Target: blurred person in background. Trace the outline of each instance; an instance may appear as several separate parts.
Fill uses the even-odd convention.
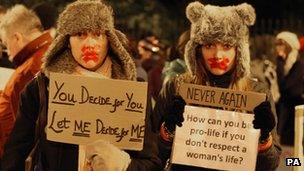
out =
[[[273,59],[275,55],[274,52],[274,44],[275,36],[265,34],[263,35],[257,35],[253,37],[250,38],[250,48],[251,60],[250,62],[251,76],[259,81],[260,81],[266,84],[270,90],[273,97],[275,103],[277,103],[279,99],[280,95],[277,80],[276,70],[276,66],[275,63],[270,59]]]
[[[51,36],[48,32],[44,33],[41,23],[39,19],[34,12],[21,5],[16,5],[9,9],[3,17],[0,26],[0,36],[3,43],[7,48],[9,58],[17,68],[6,85],[2,95],[0,97],[0,156],[2,156],[4,144],[9,136],[16,120],[20,94],[23,89],[29,81],[33,79],[36,74],[40,71],[42,57],[48,48],[52,40]]]
[[[147,73],[142,66],[142,61],[137,48],[137,41],[136,41],[132,38],[128,37],[129,43],[129,49],[131,56],[132,56],[136,66],[137,78],[138,82],[139,81],[147,82],[148,80],[148,75]]]
[[[300,58],[299,54],[300,44],[297,35],[291,32],[286,31],[279,33],[276,37],[277,66],[276,70],[278,79],[278,83],[281,96],[277,104],[278,124],[278,132],[280,136],[280,141],[282,145],[293,146],[294,144],[294,134],[295,136],[294,128],[295,110],[295,106],[299,105],[304,104],[304,98],[303,94],[304,90],[304,61]]]
[[[138,50],[140,57],[142,67],[144,68],[148,75],[148,89],[149,93],[155,101],[157,97],[162,86],[162,80],[161,76],[162,74],[162,70],[164,66],[165,58],[165,51],[164,45],[162,45],[158,39],[154,36],[149,36],[144,39],[138,42]]]
[[[147,73],[156,65],[160,57],[160,53],[159,55],[161,49],[159,40],[154,36],[148,36],[138,42],[137,49],[138,49],[138,53],[140,56],[140,61],[143,67]]]
[[[162,72],[162,76],[163,84],[166,84],[167,81],[174,77],[178,75],[186,72],[187,68],[187,67],[184,60],[184,55],[185,47],[186,43],[190,40],[190,30],[186,30],[188,31],[183,32],[178,39],[176,44],[172,46],[166,62]]]
[[[3,44],[1,39],[0,42],[0,67],[11,68],[13,68],[14,67],[12,62],[10,60],[9,62],[8,56],[6,52],[6,48]],[[6,12],[6,8],[5,8],[2,6],[0,6],[0,22],[1,24],[1,19],[2,19]]]

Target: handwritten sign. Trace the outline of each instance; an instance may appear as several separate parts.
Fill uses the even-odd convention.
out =
[[[131,150],[141,150],[143,145],[145,126],[146,101],[147,97],[147,83],[87,77],[70,75],[55,73],[51,73],[50,78],[50,87],[47,132],[47,139],[52,141],[76,144],[86,144],[94,141],[98,139],[102,139],[106,140],[120,148]]]
[[[180,94],[188,104],[197,104],[207,106],[223,107],[227,107],[236,109],[240,109],[244,110],[251,111],[258,105],[266,99],[266,95],[261,93],[242,91],[231,90],[222,88],[211,87],[191,84],[189,84],[185,83],[181,85],[180,90]]]
[[[185,109],[184,116],[185,120],[182,127],[177,127],[173,144],[173,148],[171,156],[172,163],[195,166],[214,169],[227,170],[239,170],[254,171],[256,162],[258,142],[259,130],[254,129],[252,123],[254,115],[250,114],[246,114],[235,112],[198,107],[186,106]]]
[[[303,166],[304,161],[304,105],[300,105],[295,107],[295,140],[294,153],[294,157],[299,158]],[[294,171],[299,171],[301,170],[301,167],[294,167]],[[302,170],[303,168],[302,166]]]

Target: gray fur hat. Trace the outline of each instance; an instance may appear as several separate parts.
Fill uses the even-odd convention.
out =
[[[77,65],[76,61],[73,58],[68,46],[69,42],[68,41],[70,36],[78,33],[90,31],[96,31],[100,30],[105,31],[110,45],[109,49],[112,53],[110,56],[113,63],[112,72],[112,76],[121,79],[136,80],[136,73],[135,64],[127,50],[128,40],[124,34],[114,28],[113,9],[99,0],[78,0],[68,5],[65,9],[59,16],[57,26],[57,35],[50,47],[43,60],[42,70],[48,75],[49,72],[72,73]]]
[[[190,39],[187,44],[185,51],[185,59],[189,70],[192,75],[200,75],[199,64],[197,59],[196,48],[201,45],[208,43],[216,42],[227,43],[237,47],[237,55],[236,59],[237,63],[236,67],[237,71],[237,79],[239,79],[249,75],[250,71],[250,67],[249,38],[249,32],[248,27],[254,24],[256,16],[254,8],[250,5],[245,3],[235,6],[229,6],[223,7],[208,5],[204,5],[198,2],[192,2],[187,6],[186,10],[186,14],[191,23],[191,32]],[[200,68],[203,70],[205,68]]]

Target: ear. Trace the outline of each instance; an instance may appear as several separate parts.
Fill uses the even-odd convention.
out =
[[[255,11],[253,7],[250,5],[246,3],[243,3],[235,7],[235,9],[238,14],[243,20],[246,25],[250,26],[254,24],[256,17]]]
[[[24,38],[22,34],[18,32],[15,32],[13,35],[13,37],[17,42],[18,43],[25,41],[23,40]]]
[[[186,15],[187,17],[191,22],[192,23],[196,22],[202,15],[203,17],[204,11],[205,13],[204,9],[204,5],[199,2],[193,2],[189,4],[186,9]]]

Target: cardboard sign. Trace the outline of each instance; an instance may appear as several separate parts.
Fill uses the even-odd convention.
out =
[[[182,127],[177,127],[176,130],[171,157],[172,163],[215,169],[226,170],[239,170],[254,171],[256,162],[258,143],[258,139],[260,131],[253,128],[252,122],[255,115],[228,111],[199,107],[187,106],[185,108],[184,116],[185,120]]]
[[[304,105],[300,105],[295,107],[295,140],[294,157],[299,158],[302,164],[302,167],[294,167],[294,171],[301,171],[302,168],[303,170],[304,158]]]
[[[15,70],[7,68],[1,67],[0,68],[0,90],[4,90],[5,87],[8,81]]]
[[[88,77],[70,75],[55,73],[51,73],[50,77],[48,118],[47,131],[47,139],[52,141],[76,144],[86,144],[94,141],[98,139],[103,139],[108,141],[121,149],[136,150],[141,150],[143,146],[145,125],[146,106],[147,94],[147,83]]]
[[[187,104],[197,104],[207,106],[222,107],[226,107],[234,109],[238,109],[250,111],[253,111],[254,108],[262,102],[266,100],[266,95],[261,93],[242,91],[230,90],[222,88],[211,87],[192,84],[183,83],[180,88],[180,95],[183,97]]]

